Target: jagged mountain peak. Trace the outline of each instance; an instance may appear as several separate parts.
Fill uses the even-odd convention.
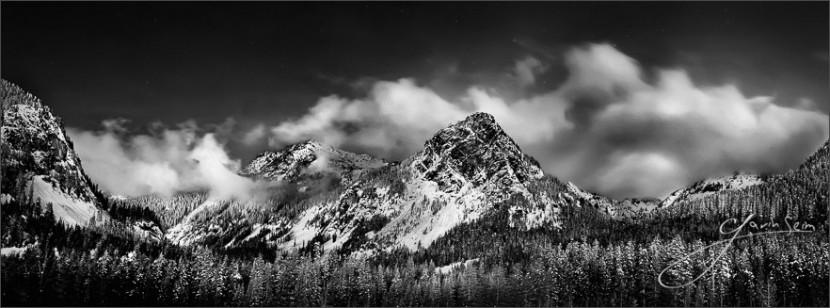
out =
[[[56,217],[68,224],[85,225],[94,216],[100,212],[99,206],[102,197],[97,195],[90,180],[83,171],[80,159],[74,151],[72,142],[67,135],[60,119],[51,113],[50,109],[37,98],[13,83],[3,80],[0,86],[2,94],[2,116],[0,122],[2,145],[0,163],[3,178],[2,185],[3,193],[16,198],[29,198],[33,201],[40,200],[43,206],[51,203]]]
[[[426,141],[425,147],[437,147],[449,146],[456,142],[474,138],[479,140],[481,144],[489,144],[499,140],[517,148],[519,147],[507,135],[498,124],[493,116],[487,113],[477,112],[470,115],[464,119],[438,131],[432,138]],[[501,140],[497,139],[504,138]]]
[[[464,119],[450,126],[451,127],[458,127],[460,126],[467,127],[476,131],[477,132],[485,132],[487,129],[499,131],[502,131],[500,127],[495,119],[491,114],[483,112],[476,112],[471,114]]]
[[[492,186],[490,190],[495,191],[509,189],[526,191],[522,187],[531,180],[541,178],[543,173],[536,160],[522,152],[520,148],[503,130],[497,123],[492,115],[478,112],[471,115],[466,118],[439,131],[425,143],[424,149],[412,157],[409,164],[417,174],[425,179],[436,182],[442,190],[451,192],[460,190],[463,185],[470,183],[473,187]]]
[[[4,110],[8,106],[19,104],[31,105],[40,108],[44,107],[40,99],[32,94],[24,90],[16,84],[4,79],[0,79],[0,87],[4,90],[0,93],[0,97],[2,100],[2,106]]]
[[[307,139],[307,140],[290,145],[287,147],[293,151],[308,150],[315,151],[328,148],[333,150],[333,147],[325,145],[325,144],[320,142],[315,139]]]
[[[242,174],[270,180],[283,181],[293,181],[305,174],[317,175],[327,173],[337,175],[344,179],[349,179],[358,171],[381,167],[387,164],[385,160],[376,158],[366,154],[360,154],[338,149],[315,140],[310,139],[305,141],[289,145],[279,151],[270,151],[262,153],[243,169]]]

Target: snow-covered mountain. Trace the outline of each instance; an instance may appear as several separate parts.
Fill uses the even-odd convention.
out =
[[[287,181],[296,182],[301,180],[305,177],[313,178],[328,175],[333,175],[339,177],[345,181],[348,181],[361,172],[370,169],[378,168],[387,165],[386,161],[378,159],[366,154],[358,154],[334,148],[330,146],[321,144],[313,140],[307,141],[291,145],[279,151],[273,152],[265,152],[259,155],[243,169],[242,174],[253,177],[276,181]]]
[[[87,225],[93,217],[106,218],[106,213],[99,207],[100,201],[94,192],[92,183],[86,175],[60,120],[36,97],[6,80],[2,80],[2,128],[2,158],[0,162],[2,169],[2,194],[10,198],[22,199],[29,198],[33,201],[38,201],[46,207],[50,203],[56,219],[70,225]]]
[[[364,154],[353,153],[311,141],[291,145],[279,151],[262,153],[243,169],[242,175],[277,183],[267,187],[265,195],[247,200],[211,200],[206,197],[183,198],[188,206],[173,200],[162,211],[179,212],[163,224],[166,229],[163,235],[160,226],[145,220],[128,220],[133,224],[126,227],[145,237],[159,239],[163,236],[180,245],[205,245],[224,248],[255,247],[288,251],[318,247],[326,251],[370,252],[380,249],[429,247],[455,227],[466,224],[474,225],[484,218],[497,216],[507,227],[525,231],[534,229],[561,230],[568,220],[567,214],[595,210],[597,214],[612,218],[632,217],[696,200],[718,193],[769,184],[759,176],[743,174],[704,180],[674,192],[664,199],[635,199],[613,200],[544,174],[536,160],[525,154],[488,113],[476,113],[439,131],[424,143],[424,148],[400,162],[390,162]],[[85,174],[59,119],[34,96],[3,80],[0,144],[0,205],[15,200],[40,200],[43,206],[51,204],[55,218],[72,225],[85,225],[95,218],[113,221],[101,205],[105,200]],[[815,177],[810,172],[826,177],[829,149],[827,142],[797,170],[779,176],[779,181],[804,182]],[[112,196],[111,200],[131,201]]]
[[[767,180],[759,175],[750,173],[739,172],[729,176],[714,177],[698,181],[689,186],[677,190],[671,193],[667,196],[659,203],[659,207],[663,208],[689,201],[699,200],[716,194],[720,192],[737,191],[759,185],[768,184]],[[830,168],[830,140],[828,140],[804,161],[798,168],[793,170],[783,171],[777,175],[779,178],[788,179],[800,170],[805,170],[809,169],[818,170],[825,170]]]
[[[402,246],[413,250],[419,246],[426,247],[454,227],[462,223],[472,222],[496,209],[495,205],[518,195],[533,204],[537,199],[529,190],[529,184],[543,177],[543,173],[534,159],[522,153],[519,147],[501,128],[490,114],[476,113],[459,122],[439,131],[425,143],[425,148],[398,164],[391,164],[366,173],[354,180],[337,200],[315,206],[304,212],[283,239],[280,247],[288,248],[318,240],[326,250],[347,247],[351,249]],[[549,203],[547,208],[540,204],[541,208],[525,209],[512,208],[511,212],[522,212],[510,225],[525,226],[527,219],[555,224],[557,211]]]
[[[327,197],[304,203],[297,215],[288,217],[283,210],[271,211],[268,218],[255,223],[244,217],[222,216],[227,206],[199,206],[198,212],[210,211],[211,215],[200,215],[207,220],[194,220],[192,215],[170,230],[168,238],[181,244],[202,243],[208,238],[225,237],[219,245],[226,248],[260,240],[285,251],[319,244],[324,250],[345,249],[354,251],[364,249],[403,247],[410,249],[428,246],[454,227],[464,223],[472,223],[489,214],[503,209],[509,214],[508,227],[526,230],[537,228],[562,228],[561,208],[570,206],[593,208],[612,217],[628,216],[652,209],[639,203],[621,205],[608,198],[584,191],[571,183],[566,184],[544,174],[536,160],[522,152],[520,148],[502,129],[490,114],[476,113],[439,131],[425,143],[424,148],[399,163],[380,160],[364,154],[355,154],[310,141],[289,146],[280,151],[261,154],[243,170],[242,174],[257,178],[296,184],[301,193],[309,187],[322,186],[320,180],[327,176],[338,179],[340,184],[335,191],[323,192]],[[260,207],[250,202],[242,207],[253,209]],[[223,224],[217,221],[233,222]]]
[[[3,79],[0,83],[2,91],[2,112],[0,118],[0,177],[0,204],[16,201],[24,204],[37,203],[53,213],[55,220],[70,226],[108,225],[114,228],[123,229],[145,238],[159,239],[163,233],[155,223],[139,219],[128,220],[129,225],[113,219],[106,210],[107,199],[97,188],[84,171],[79,157],[74,150],[72,142],[65,131],[61,119],[53,114],[50,109],[36,97],[10,82]]]
[[[491,115],[484,113],[475,113],[460,122],[441,130],[426,142],[424,149],[403,163],[415,172],[417,178],[437,183],[440,190],[449,193],[457,192],[463,187],[469,185],[485,193],[491,202],[503,201],[513,194],[521,194],[530,198],[526,185],[530,181],[541,178],[543,173],[536,160],[520,151],[519,147],[502,129]]]
[[[685,201],[690,201],[697,200],[721,191],[733,190],[737,190],[764,183],[763,179],[757,175],[751,174],[735,174],[730,176],[716,177],[703,180],[694,183],[688,187],[679,189],[673,192],[660,203],[660,207],[667,207]]]

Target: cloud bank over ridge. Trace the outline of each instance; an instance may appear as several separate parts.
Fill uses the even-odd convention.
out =
[[[735,170],[766,171],[795,166],[829,136],[828,116],[806,108],[800,109],[776,104],[773,97],[746,97],[735,85],[697,86],[684,70],[655,70],[653,78],[648,78],[637,61],[608,44],[589,44],[570,49],[563,57],[568,73],[566,80],[553,90],[509,101],[485,86],[472,86],[457,100],[449,101],[432,90],[406,78],[393,81],[376,81],[364,98],[349,99],[333,95],[322,98],[302,116],[270,128],[270,146],[277,147],[310,138],[334,145],[397,160],[420,149],[425,141],[438,130],[476,111],[491,113],[524,150],[538,159],[547,172],[592,190],[615,197],[660,196],[701,178],[730,173]],[[533,57],[518,61],[513,73],[524,87],[536,82],[545,65]]]
[[[117,195],[134,196],[149,194],[171,195],[175,192],[201,190],[209,191],[210,197],[221,199],[245,199],[252,195],[258,184],[237,174],[240,167],[240,160],[231,159],[224,146],[217,138],[228,131],[230,125],[220,125],[207,132],[202,132],[193,120],[180,124],[178,128],[166,128],[157,126],[155,130],[146,134],[127,135],[123,119],[105,120],[101,131],[85,131],[67,127],[67,132],[75,145],[75,149],[81,158],[86,172],[103,190]]]
[[[796,166],[829,136],[828,116],[817,111],[810,100],[785,105],[768,96],[747,97],[735,85],[701,86],[694,83],[686,71],[679,69],[661,69],[647,71],[634,59],[608,44],[589,44],[571,48],[561,58],[568,75],[559,85],[545,92],[531,93],[527,90],[540,82],[548,68],[561,63],[548,63],[533,57],[520,58],[505,73],[506,78],[516,81],[508,91],[524,95],[500,95],[499,91],[481,84],[468,87],[459,98],[449,99],[410,78],[370,81],[364,97],[349,98],[333,95],[322,97],[302,116],[270,126],[259,122],[244,131],[237,129],[232,118],[219,125],[201,127],[192,120],[173,128],[157,125],[147,133],[130,134],[123,119],[105,120],[99,132],[67,128],[89,175],[107,192],[132,196],[150,193],[169,194],[179,191],[208,190],[215,196],[225,198],[246,196],[258,185],[236,174],[242,162],[229,153],[227,140],[234,139],[240,146],[257,147],[267,140],[273,149],[311,138],[339,147],[391,159],[401,159],[422,148],[425,141],[440,129],[475,112],[489,112],[527,153],[537,158],[547,173],[575,183],[584,188],[614,197],[660,196],[702,178],[728,174],[736,170],[763,172]]]

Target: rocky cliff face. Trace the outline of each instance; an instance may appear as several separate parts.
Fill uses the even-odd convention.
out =
[[[87,226],[106,222],[112,227],[132,232],[138,236],[158,240],[161,236],[161,230],[153,222],[137,219],[133,219],[126,223],[112,219],[104,207],[107,201],[104,195],[100,193],[86,174],[60,119],[53,114],[48,106],[44,105],[38,98],[6,80],[1,80],[0,85],[2,98],[0,124],[0,167],[3,182],[0,186],[0,204],[14,200],[23,204],[39,203],[46,209],[50,209],[56,220],[70,226]]]
[[[223,220],[240,222],[222,227],[211,218],[223,213],[207,216],[208,221],[174,230],[191,230],[177,235],[188,238],[187,243],[200,243],[203,234],[229,234],[234,228],[243,232],[229,236],[227,242],[219,243],[226,247],[259,240],[284,251],[317,245],[326,250],[346,249],[352,251],[383,249],[399,246],[414,250],[420,247],[427,247],[459,224],[472,223],[489,214],[504,210],[509,214],[508,227],[526,230],[537,228],[562,228],[561,208],[570,206],[594,208],[612,216],[630,215],[631,209],[618,210],[612,200],[582,190],[571,183],[564,183],[545,175],[535,160],[522,152],[519,146],[509,137],[489,114],[476,113],[439,131],[424,144],[424,148],[400,163],[388,162],[363,154],[350,153],[311,141],[291,145],[280,151],[263,153],[244,169],[243,174],[256,178],[294,184],[307,195],[307,187],[320,187],[320,180],[330,176],[340,179],[340,185],[333,191],[315,190],[314,194],[330,196],[308,202],[296,216],[286,217],[278,215],[259,220],[268,222],[245,225],[246,218]],[[628,207],[639,209],[639,203]]]
[[[296,182],[309,177],[317,177],[327,175],[334,175],[341,178],[347,182],[363,171],[381,167],[387,165],[386,161],[372,157],[366,154],[359,154],[341,150],[311,140],[292,145],[275,152],[266,152],[259,155],[248,165],[244,168],[242,174],[253,177],[275,181],[283,181]]]
[[[304,213],[287,237],[292,245],[321,239],[324,249],[334,249],[342,247],[381,247],[402,246],[412,249],[426,247],[458,224],[474,221],[496,209],[495,205],[517,195],[529,200],[536,200],[528,189],[529,184],[542,178],[543,173],[536,161],[523,153],[519,147],[502,129],[489,114],[477,113],[438,132],[426,142],[424,148],[399,164],[392,164],[356,178],[336,202],[315,207]],[[534,213],[534,226],[555,221],[556,209],[543,209]],[[516,216],[519,225],[525,225],[526,216]]]
[[[440,190],[449,193],[458,192],[466,184],[485,192],[493,203],[504,200],[514,193],[528,194],[525,184],[542,177],[543,173],[535,159],[523,153],[518,146],[502,129],[491,115],[484,113],[474,113],[464,120],[441,130],[425,143],[425,148],[411,158],[409,165],[420,178],[437,183]]]
[[[51,203],[57,220],[62,220],[69,225],[85,225],[96,215],[103,216],[103,212],[98,208],[100,201],[92,189],[93,185],[84,172],[80,160],[76,154],[59,118],[55,117],[47,106],[43,105],[39,99],[8,81],[2,80],[2,157],[0,161],[2,168],[2,193],[11,198],[29,198],[33,201],[39,200],[44,206]]]

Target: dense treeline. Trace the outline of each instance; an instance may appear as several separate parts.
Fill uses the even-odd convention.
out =
[[[460,225],[452,229],[425,249],[420,249],[413,254],[417,262],[432,260],[438,264],[443,264],[481,257],[489,257],[510,262],[530,257],[534,252],[529,247],[554,245],[576,241],[587,242],[598,241],[603,245],[633,241],[637,243],[646,243],[658,238],[671,238],[678,236],[687,241],[700,240],[711,241],[718,240],[720,224],[732,218],[742,220],[751,215],[756,215],[752,221],[759,225],[770,222],[778,224],[777,229],[785,229],[797,223],[813,225],[817,234],[826,234],[830,228],[828,224],[828,201],[830,174],[820,158],[812,158],[798,169],[779,175],[767,176],[765,183],[740,190],[725,190],[697,199],[690,200],[645,214],[627,217],[612,217],[587,202],[560,208],[562,228],[541,228],[526,230],[508,227],[509,214],[507,209],[513,207],[523,208],[529,206],[524,198],[512,198],[494,206],[495,210],[477,221]],[[552,196],[568,191],[566,184],[554,178],[547,177],[532,184],[531,189]],[[382,254],[377,258],[385,262],[406,256],[409,252],[402,249]]]
[[[275,224],[280,219],[292,219],[315,203],[336,201],[346,190],[339,186],[328,192],[302,192],[295,187],[283,187],[266,203],[208,202],[204,193],[184,193],[171,198],[146,197],[123,200],[110,199],[102,205],[112,219],[89,228],[67,227],[55,221],[50,206],[23,198],[10,200],[2,205],[2,247],[21,247],[27,252],[2,256],[2,298],[5,305],[161,305],[310,306],[315,305],[382,306],[404,305],[423,306],[554,306],[828,306],[830,267],[830,245],[827,240],[827,174],[820,159],[795,171],[766,177],[766,183],[738,191],[722,191],[646,215],[614,218],[588,203],[561,207],[562,228],[509,228],[509,208],[527,206],[527,200],[515,197],[494,206],[495,210],[477,221],[457,226],[425,249],[361,252],[361,245],[348,246],[334,254],[325,255],[313,240],[296,255],[288,255],[259,240],[243,241],[255,224]],[[138,220],[151,221],[169,229],[202,205],[203,209],[190,217],[195,225],[215,223],[230,227],[205,237],[204,242],[186,249],[169,243],[164,237],[154,242],[130,232],[129,223]],[[793,222],[810,223],[816,232],[756,236],[735,241],[723,258],[714,259],[722,245],[698,254],[692,253],[723,238],[717,227],[728,218],[742,219],[754,213],[758,224],[773,220],[780,225],[769,231],[786,230]],[[677,260],[681,265],[667,270],[663,282],[672,285],[703,277],[684,288],[669,289],[659,285],[658,274]],[[535,186],[552,196],[567,189],[563,183],[551,180]],[[374,180],[397,184],[401,175],[383,169]],[[376,217],[360,225],[373,231],[389,221]],[[240,245],[227,250],[223,244],[233,241]],[[261,239],[272,239],[282,234],[266,234]]]
[[[194,210],[200,205],[206,201],[208,197],[207,193],[201,192],[180,192],[168,197],[157,195],[148,195],[126,199],[119,199],[113,198],[109,199],[109,203],[114,204],[118,207],[135,208],[146,208],[152,211],[156,215],[162,230],[166,230],[181,221],[186,215]]]
[[[706,241],[715,241],[721,238],[719,227],[725,221],[733,217],[721,216],[711,217],[688,215],[673,217],[646,216],[638,218],[615,219],[588,208],[562,207],[563,225],[561,229],[543,228],[524,230],[508,227],[508,214],[506,208],[514,205],[509,201],[502,204],[501,209],[472,223],[467,223],[457,226],[426,248],[422,248],[411,254],[417,262],[425,262],[431,260],[438,264],[446,264],[463,260],[483,257],[494,258],[507,262],[516,262],[532,256],[535,252],[533,247],[558,245],[564,243],[597,241],[603,245],[624,243],[630,241],[637,243],[647,243],[659,238],[669,238],[678,237],[685,241],[701,240]],[[774,230],[787,230],[786,220],[792,226],[797,222],[814,226],[816,234],[828,234],[827,222],[814,219],[797,221],[777,218],[778,227]],[[404,249],[398,249],[388,253],[381,252],[376,258],[380,261],[388,262],[405,256],[411,253]],[[769,220],[753,217],[752,222],[761,225]],[[760,230],[746,227],[746,231],[756,232]],[[748,216],[733,216],[741,221]]]
[[[2,304],[33,306],[164,306],[493,306],[829,306],[830,248],[828,241],[828,146],[822,148],[797,169],[764,177],[764,183],[739,190],[714,191],[706,196],[683,201],[647,214],[615,216],[602,206],[615,202],[598,196],[591,200],[574,200],[572,187],[550,176],[529,185],[534,196],[557,196],[557,229],[552,224],[529,230],[511,227],[510,208],[530,208],[528,200],[517,197],[498,204],[479,220],[459,225],[424,249],[375,250],[368,235],[388,225],[390,218],[379,214],[362,220],[341,249],[325,255],[321,248],[330,235],[319,235],[309,242],[294,243],[296,252],[279,251],[274,247],[302,212],[319,204],[335,204],[335,211],[344,211],[360,201],[361,194],[372,200],[379,189],[361,190],[329,176],[301,178],[298,182],[269,188],[267,199],[243,201],[212,201],[205,192],[180,193],[167,197],[107,198],[87,177],[65,172],[66,151],[73,146],[57,144],[57,135],[34,140],[28,131],[12,133],[0,147],[3,154],[0,202],[2,230]],[[33,199],[31,180],[38,174],[76,196],[96,202],[106,214],[94,217],[88,227],[67,226],[56,220],[51,205]],[[359,179],[368,187],[388,189],[386,194],[403,195],[413,174],[396,164],[366,171]],[[770,230],[746,229],[757,235],[707,249],[703,249],[727,236],[719,233],[720,224],[731,217],[740,220],[754,213],[756,223],[775,222],[778,226]],[[186,221],[192,234],[198,233],[200,241],[188,246],[175,245],[154,229],[167,230]],[[2,81],[3,108],[19,100],[40,107],[38,100]],[[811,233],[761,234],[756,232],[785,230],[795,222],[812,226]],[[418,208],[435,214],[447,204],[424,197]],[[682,288],[665,288],[662,284],[690,284]],[[46,119],[49,110],[45,107],[36,116]],[[34,152],[56,153],[50,156],[32,156]]]
[[[515,306],[690,306],[827,306],[830,262],[830,245],[819,237],[793,234],[753,238],[736,242],[724,257],[715,261],[716,250],[694,255],[680,266],[669,270],[663,281],[668,284],[685,282],[702,273],[712,260],[716,266],[696,282],[685,288],[667,289],[658,284],[657,275],[672,262],[705,246],[707,242],[656,239],[648,243],[630,243],[607,245],[576,243],[538,248],[537,253],[520,262],[506,263],[484,258],[449,271],[437,270],[433,263],[415,263],[411,257],[390,265],[376,264],[365,260],[333,256],[311,258],[304,256],[278,257],[274,260],[230,258],[201,248],[189,257],[171,258],[163,253],[156,257],[134,252],[120,255],[109,251],[99,252],[69,248],[45,250],[33,249],[23,257],[3,257],[3,305],[152,305],[316,306],[320,305],[351,306],[473,306],[492,305]]]
[[[763,176],[763,183],[738,190],[727,190],[708,195],[702,198],[685,201],[654,213],[659,218],[684,216],[723,217],[738,217],[747,215],[751,213],[760,218],[774,220],[789,217],[793,220],[804,220],[816,223],[827,224],[828,214],[828,197],[830,197],[830,162],[830,147],[828,141],[812,155],[797,169],[787,171],[783,173]]]
[[[135,233],[118,221],[101,221],[89,227],[69,226],[55,220],[51,204],[43,205],[39,203],[31,204],[25,204],[12,200],[2,204],[3,214],[0,218],[2,225],[2,247],[24,247],[47,251],[53,249],[78,249],[82,251],[94,250],[100,252],[109,251],[113,253],[121,253],[129,251],[137,251],[150,256],[157,256],[163,253],[169,256],[189,255],[192,249],[179,247],[164,241],[152,241]]]
[[[255,250],[233,253],[204,249],[183,249],[164,243],[146,242],[127,233],[118,236],[103,228],[68,228],[55,222],[49,206],[25,205],[13,201],[3,205],[3,246],[30,244],[31,248],[22,256],[4,256],[2,260],[3,303],[7,305],[329,305],[414,305],[437,306],[486,305],[525,306],[537,305],[642,306],[827,306],[830,249],[823,232],[756,237],[738,241],[705,277],[689,287],[675,290],[663,288],[656,282],[659,272],[674,261],[718,239],[716,228],[692,230],[690,226],[714,226],[702,219],[663,221],[651,226],[638,222],[613,220],[583,208],[573,208],[565,232],[525,231],[505,227],[506,217],[497,215],[455,229],[434,244],[413,254],[401,252],[354,260],[342,255],[321,256],[318,249],[296,257],[277,253],[253,258]],[[664,283],[686,281],[702,273],[717,250],[693,256],[680,267],[667,272]],[[478,260],[451,270],[436,270],[436,266],[466,259]],[[27,236],[16,236],[20,230],[28,230]],[[665,234],[683,234],[674,237]]]

